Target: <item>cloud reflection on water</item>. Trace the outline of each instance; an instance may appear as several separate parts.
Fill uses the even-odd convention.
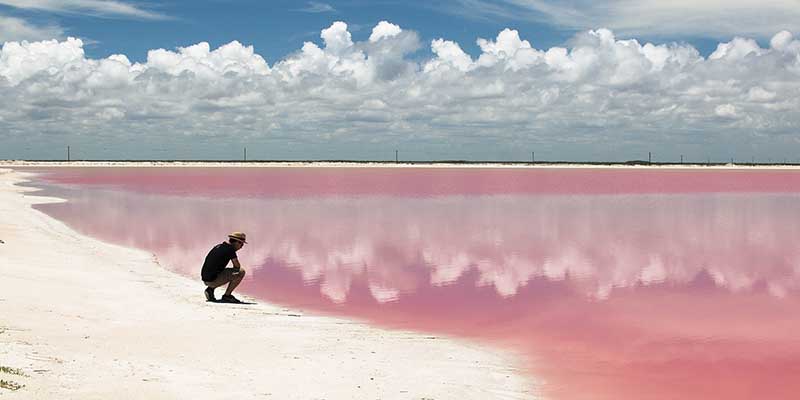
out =
[[[760,285],[777,297],[799,288],[800,276],[800,250],[794,240],[800,236],[800,225],[794,222],[800,214],[800,203],[794,195],[750,195],[742,194],[598,196],[461,196],[420,199],[385,197],[298,199],[249,199],[235,200],[177,197],[95,190],[67,203],[44,207],[65,220],[80,218],[76,224],[83,232],[122,244],[151,250],[169,267],[193,275],[211,245],[224,239],[225,232],[237,229],[246,230],[254,243],[243,250],[242,259],[256,268],[272,259],[300,272],[306,282],[321,282],[321,292],[334,302],[345,302],[352,281],[365,281],[378,302],[391,301],[424,285],[444,286],[473,269],[479,272],[479,284],[493,287],[501,296],[512,296],[532,278],[543,277],[553,280],[569,279],[583,294],[604,299],[616,288],[657,283],[686,284],[706,272],[716,285],[736,292]]]

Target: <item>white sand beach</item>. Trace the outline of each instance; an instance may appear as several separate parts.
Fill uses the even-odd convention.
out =
[[[0,169],[0,275],[4,286],[0,294],[0,368],[0,380],[25,386],[17,390],[0,389],[0,398],[7,399],[411,399],[535,399],[536,382],[517,367],[519,360],[509,353],[467,341],[418,333],[382,330],[357,322],[310,314],[260,302],[249,306],[205,303],[202,284],[160,268],[153,256],[143,251],[107,244],[80,234],[31,207],[33,203],[59,200],[30,196],[29,190],[15,185],[25,178],[25,173]]]

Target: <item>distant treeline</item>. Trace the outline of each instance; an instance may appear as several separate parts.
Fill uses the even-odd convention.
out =
[[[4,161],[55,163],[77,163],[81,162],[96,163],[108,162],[113,163],[181,163],[190,164],[194,163],[247,164],[270,163],[284,163],[289,164],[306,163],[311,164],[315,163],[366,164],[402,164],[409,165],[432,164],[453,164],[476,165],[482,164],[499,165],[595,165],[612,166],[619,165],[642,166],[699,165],[719,166],[730,165],[800,165],[800,163],[784,162],[717,162],[711,161],[701,162],[697,161],[671,162],[652,162],[644,160],[631,160],[619,162],[611,161],[509,161],[483,160],[404,160],[400,161],[388,160],[356,160],[334,159],[295,160],[279,159],[243,160],[222,160],[204,159],[184,160],[162,159],[74,159],[70,160],[56,159],[20,160],[5,159]]]

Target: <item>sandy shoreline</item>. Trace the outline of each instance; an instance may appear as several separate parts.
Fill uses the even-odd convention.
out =
[[[702,163],[668,164],[600,164],[538,163],[534,164],[521,162],[515,163],[482,163],[478,162],[456,163],[438,162],[434,163],[416,162],[312,162],[290,161],[280,162],[194,161],[43,161],[0,160],[0,167],[18,168],[33,167],[191,167],[243,167],[262,168],[267,167],[276,168],[280,167],[359,168],[477,168],[546,169],[678,169],[687,169],[710,170],[716,169],[773,170],[800,170],[800,165],[786,164],[754,165],[745,163],[737,164],[716,164],[706,165]]]
[[[0,169],[0,261],[0,272],[5,286],[0,295],[0,366],[19,370],[23,375],[0,370],[0,379],[26,385],[18,390],[0,389],[0,397],[11,399],[39,399],[62,398],[89,399],[125,398],[130,399],[248,399],[253,398],[298,399],[534,399],[535,382],[517,367],[517,357],[469,342],[417,333],[382,330],[344,319],[316,316],[263,303],[253,306],[220,305],[204,303],[201,284],[160,268],[150,253],[104,243],[77,233],[67,226],[30,207],[34,203],[58,200],[26,195],[28,189],[13,185],[25,178],[23,173]]]

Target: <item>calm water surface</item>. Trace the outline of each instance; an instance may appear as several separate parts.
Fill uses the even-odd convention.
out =
[[[164,266],[197,279],[206,252],[233,230],[247,231],[250,244],[240,251],[240,259],[251,272],[241,288],[252,296],[295,307],[361,319],[380,326],[467,337],[520,353],[548,399],[796,399],[800,389],[800,245],[800,173],[791,171],[549,170],[493,169],[225,168],[73,168],[39,171],[47,193],[64,197],[70,202],[38,206],[42,210],[86,234],[111,242],[153,251]]]

